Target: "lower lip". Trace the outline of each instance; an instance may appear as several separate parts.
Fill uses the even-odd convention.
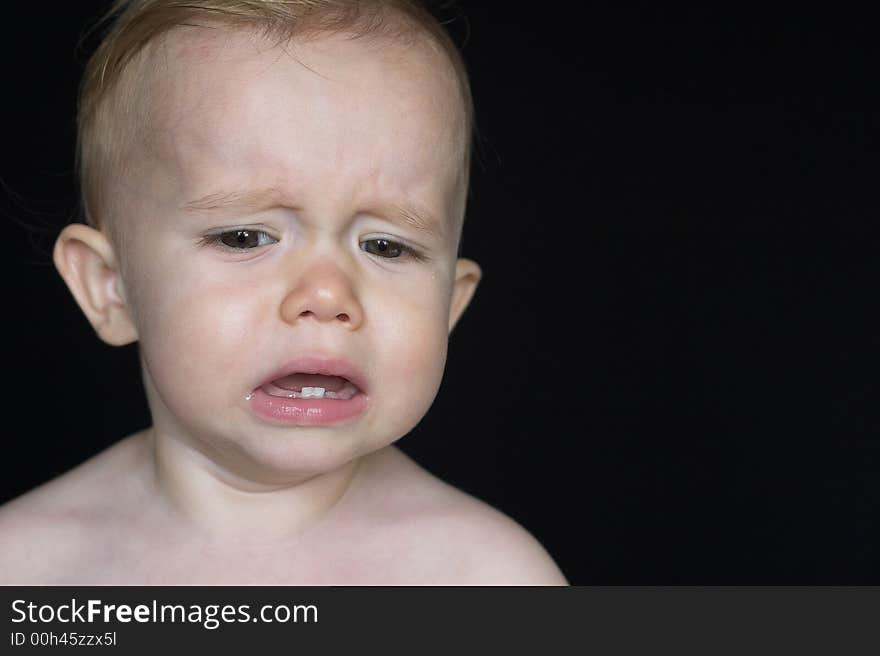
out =
[[[317,425],[337,425],[352,419],[363,413],[367,405],[367,396],[360,392],[349,400],[288,398],[271,396],[259,388],[252,393],[250,400],[250,408],[259,416],[282,425],[312,426]]]

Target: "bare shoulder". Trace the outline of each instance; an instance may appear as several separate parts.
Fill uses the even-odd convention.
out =
[[[0,506],[0,585],[42,585],[67,583],[66,577],[81,569],[86,560],[95,560],[104,556],[96,545],[102,544],[102,535],[114,525],[125,496],[126,478],[136,436],[129,436],[69,471]]]
[[[488,504],[444,482],[423,468],[395,447],[390,447],[373,459],[371,476],[375,477],[372,507],[367,514],[375,519],[377,513],[385,526],[391,526],[398,544],[405,545],[403,559],[409,559],[417,553],[421,572],[425,573],[425,583],[461,585],[568,585],[564,575],[539,541],[517,522]]]

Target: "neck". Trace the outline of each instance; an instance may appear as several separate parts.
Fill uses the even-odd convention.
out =
[[[360,469],[360,459],[356,459],[335,470],[315,475],[304,475],[281,482],[260,481],[253,476],[245,476],[225,468],[189,444],[151,428],[145,436],[154,467],[154,482],[170,516],[181,523],[190,532],[194,531],[210,542],[221,541],[227,545],[266,545],[294,542],[327,518],[354,484]]]

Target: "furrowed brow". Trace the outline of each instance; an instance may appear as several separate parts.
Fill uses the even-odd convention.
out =
[[[269,208],[279,204],[280,200],[280,193],[275,187],[251,191],[215,192],[182,204],[182,210],[192,213],[214,212],[219,210],[236,211],[256,211]],[[443,222],[439,220],[431,213],[425,210],[420,210],[411,205],[392,204],[391,209],[391,218],[426,234],[442,239],[444,235],[444,227]]]
[[[188,202],[183,205],[182,209],[189,212],[209,212],[219,210],[249,210],[254,211],[269,208],[278,203],[279,199],[278,189],[273,188],[248,191],[216,192]]]

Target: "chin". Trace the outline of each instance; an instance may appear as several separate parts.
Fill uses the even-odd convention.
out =
[[[352,437],[311,430],[297,429],[290,429],[267,435],[236,446],[243,458],[251,463],[248,469],[253,469],[255,474],[265,475],[278,482],[284,482],[305,476],[309,477],[333,471],[343,466],[367,450],[357,444],[357,440]]]

